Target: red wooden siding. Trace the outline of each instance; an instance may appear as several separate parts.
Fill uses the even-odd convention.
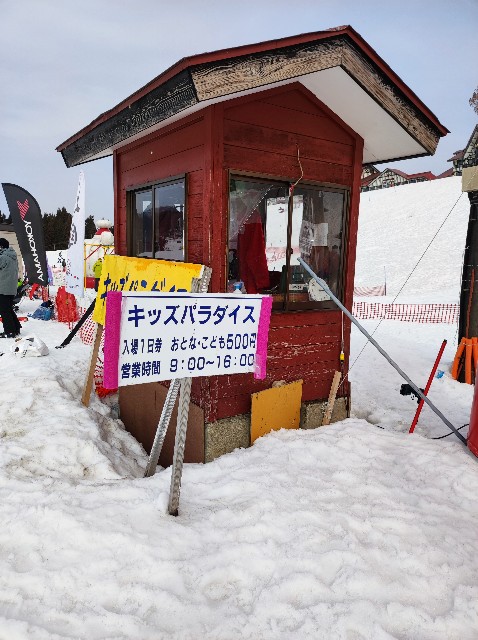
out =
[[[301,175],[296,153],[298,145],[305,179],[352,188],[356,171],[360,181],[362,149],[361,139],[304,88],[295,85],[267,91],[241,99],[223,103],[223,170],[247,172],[296,179]],[[304,379],[303,401],[327,399],[334,372],[338,369],[342,334],[341,313],[336,311],[308,311],[293,313],[273,313],[269,338],[268,373],[266,380],[256,382],[251,374],[219,377],[210,382],[210,407],[205,416],[207,421],[251,412],[251,393],[270,387],[273,381]],[[351,299],[353,276],[353,262],[350,257],[355,255],[355,246],[351,252],[350,242],[355,242],[359,201],[351,200],[348,224],[346,248],[347,256],[346,299]],[[220,266],[215,255],[213,268],[225,273],[225,254],[223,250]],[[223,203],[221,209],[216,207],[215,218],[217,222],[225,220]],[[346,328],[345,335],[347,362],[348,358],[349,333]],[[227,229],[221,231],[223,247],[227,240]],[[348,392],[348,385],[343,385],[338,394],[343,395]],[[360,167],[356,164],[359,155]]]
[[[186,205],[187,215],[187,242],[188,260],[200,262],[203,256],[202,247],[202,224],[204,181],[204,153],[206,138],[206,131],[203,114],[190,117],[118,150],[115,154],[115,171],[116,181],[115,194],[117,201],[115,212],[115,233],[118,253],[127,255],[126,221],[127,189],[186,173],[188,181],[188,193]]]

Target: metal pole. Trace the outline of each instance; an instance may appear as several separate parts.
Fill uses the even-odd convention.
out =
[[[182,378],[181,383],[175,441],[174,456],[171,475],[170,495],[169,498],[168,511],[170,515],[177,516],[178,512],[181,480],[184,456],[185,443],[186,439],[192,378]]]
[[[439,363],[448,340],[443,340],[443,341],[431,372],[425,388],[423,394],[427,395],[434,378]],[[410,428],[408,433],[413,433],[419,418],[424,402],[420,399],[418,406],[416,411]]]
[[[88,318],[93,312],[96,302],[96,298],[92,302],[88,308],[64,341],[60,345],[55,347],[57,349],[63,348],[68,345],[79,330]]]
[[[175,379],[171,381],[160,418],[149,458],[148,464],[143,477],[149,477],[154,475],[160,455],[175,403],[178,395],[180,383],[180,379]]]
[[[170,515],[178,516],[180,489],[187,429],[192,378],[185,378],[181,380],[177,422],[174,453],[171,477],[170,494],[169,498],[168,511]],[[191,288],[192,292],[206,293],[208,289],[212,271],[210,267],[204,266],[202,276],[199,280],[194,281]]]
[[[318,277],[304,261],[299,256],[298,261],[301,265],[309,274],[323,289],[334,301],[338,306],[366,337],[385,358],[408,384],[411,386],[414,391],[451,430],[466,446],[467,440],[439,410],[422,392],[379,345],[357,320],[342,304],[332,292],[324,281]]]

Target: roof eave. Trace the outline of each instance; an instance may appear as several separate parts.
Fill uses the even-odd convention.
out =
[[[187,109],[199,106],[201,102],[223,99],[232,85],[224,81],[224,67],[229,66],[232,70],[257,63],[270,53],[269,59],[287,57],[288,52],[298,52],[299,56],[316,48],[317,56],[338,42],[347,56],[337,52],[333,64],[324,61],[323,69],[341,65],[347,73],[352,73],[346,67],[348,55],[353,66],[355,56],[362,60],[367,72],[383,76],[400,101],[407,104],[411,115],[418,125],[435,131],[436,142],[422,145],[424,153],[418,151],[410,157],[433,154],[439,138],[449,132],[432,113],[362,38],[351,26],[301,35],[184,58],[123,101],[97,118],[57,147],[57,151],[61,152],[66,165],[73,166],[111,153],[115,146],[137,134]],[[139,110],[148,100],[152,102],[154,97],[155,102],[162,101],[166,107],[156,120],[146,118],[143,129],[131,127],[128,117],[132,108]],[[261,85],[247,78],[243,90],[266,88],[281,76],[277,69],[271,74],[267,68]],[[87,155],[78,153],[79,142],[93,136],[97,142],[98,151]],[[406,123],[411,119],[406,117],[400,125],[406,130]],[[391,162],[391,158],[380,158],[376,162]],[[116,125],[118,130],[113,133],[114,123],[119,123],[122,114],[123,122]],[[73,152],[77,147],[76,160]],[[414,136],[411,128],[408,135]],[[171,104],[168,111],[168,100]]]

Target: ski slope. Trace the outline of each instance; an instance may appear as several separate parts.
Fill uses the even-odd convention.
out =
[[[395,297],[404,285],[397,302],[417,301],[422,302],[458,302],[461,279],[462,258],[465,245],[470,205],[467,194],[461,192],[461,177],[452,177],[432,181],[361,193],[355,281],[356,286],[371,286],[383,283],[386,276],[388,297]]]

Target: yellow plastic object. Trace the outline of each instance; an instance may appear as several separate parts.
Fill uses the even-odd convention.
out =
[[[295,429],[299,428],[303,380],[299,380],[294,382],[273,387],[264,391],[252,394],[251,425],[251,444],[258,438],[274,430],[278,430],[282,428],[291,429]]]

